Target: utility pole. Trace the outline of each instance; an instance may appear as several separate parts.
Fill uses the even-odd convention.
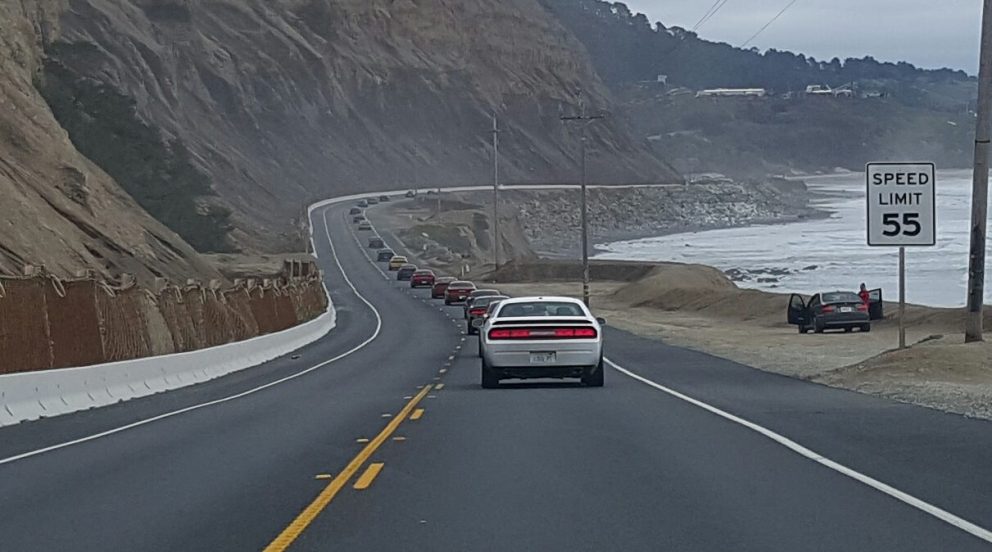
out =
[[[590,278],[588,236],[587,180],[586,165],[587,143],[587,135],[586,130],[589,124],[596,120],[605,119],[603,115],[590,116],[586,114],[585,105],[580,92],[580,116],[560,117],[563,122],[576,121],[581,122],[581,146],[580,159],[581,179],[580,183],[581,221],[582,262],[583,270],[583,302],[590,307]]]
[[[495,284],[496,278],[496,272],[499,267],[499,182],[499,132],[497,114],[494,112],[492,118],[493,125],[492,132],[494,166],[493,205],[493,237],[492,241],[494,269],[493,270],[493,281]]]
[[[983,341],[983,321],[985,270],[986,256],[989,153],[990,138],[992,138],[992,0],[984,0],[982,27],[977,111],[972,200],[971,235],[969,262],[966,332],[965,342]]]

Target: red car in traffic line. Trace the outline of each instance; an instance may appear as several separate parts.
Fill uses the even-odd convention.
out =
[[[435,279],[432,289],[431,295],[432,299],[444,299],[448,285],[456,280],[456,278],[450,277],[440,277]]]
[[[448,305],[462,303],[466,300],[470,293],[476,290],[476,287],[474,283],[466,281],[454,281],[449,284],[445,293],[445,304]]]
[[[433,287],[435,282],[435,275],[433,271],[422,269],[414,272],[411,278],[411,288],[424,287]]]

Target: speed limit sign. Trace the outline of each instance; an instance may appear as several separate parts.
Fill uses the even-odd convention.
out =
[[[935,164],[931,163],[868,163],[867,168],[867,238],[869,246],[935,246],[936,238]]]

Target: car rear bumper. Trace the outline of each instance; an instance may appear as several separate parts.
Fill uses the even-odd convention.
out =
[[[484,348],[484,356],[487,366],[497,371],[512,372],[513,377],[554,377],[545,375],[550,372],[560,371],[571,372],[598,365],[602,356],[602,347],[599,342],[581,341],[533,341],[499,342],[487,341]],[[531,363],[531,353],[555,352],[555,360],[551,362]]]
[[[818,321],[825,327],[839,327],[866,324],[870,323],[870,319],[868,313],[855,312],[850,313],[840,313],[824,316],[819,316]]]

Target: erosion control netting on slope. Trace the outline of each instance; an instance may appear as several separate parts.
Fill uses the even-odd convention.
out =
[[[222,290],[216,282],[206,286],[195,283],[179,286],[161,282],[157,291],[145,289],[133,283],[112,285],[92,278],[61,280],[47,273],[22,278],[0,277],[0,374],[89,365],[187,351],[229,343],[287,329],[315,318],[326,311],[327,299],[322,283],[322,275],[312,263],[293,262],[278,277],[262,280],[241,280]]]

